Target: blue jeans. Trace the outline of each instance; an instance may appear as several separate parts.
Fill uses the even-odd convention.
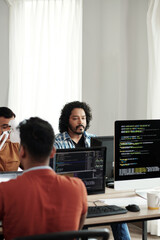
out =
[[[128,228],[127,224],[125,223],[114,223],[110,224],[110,225],[112,229],[112,232],[115,240],[131,240],[130,234]]]

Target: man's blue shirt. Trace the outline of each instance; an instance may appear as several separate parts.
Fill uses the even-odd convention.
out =
[[[68,133],[66,132],[61,133],[57,134],[55,138],[55,142],[54,145],[56,149],[60,149],[75,148],[75,145],[73,141],[70,137]],[[84,131],[83,135],[84,137],[85,148],[86,147],[90,147],[91,137],[95,137],[95,135],[94,134],[90,134]]]

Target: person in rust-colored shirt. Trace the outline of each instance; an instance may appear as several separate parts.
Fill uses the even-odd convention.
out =
[[[19,124],[20,138],[20,159],[24,170],[22,175],[18,176],[18,177],[7,182],[0,183],[0,219],[2,222],[4,236],[5,240],[10,240],[16,237],[55,232],[77,230],[82,229],[87,212],[87,194],[85,186],[81,179],[58,175],[49,166],[50,157],[54,156],[56,150],[53,146],[55,137],[53,129],[49,123],[39,118],[36,117],[28,119]]]
[[[0,172],[7,171],[17,171],[20,164],[19,153],[19,143],[17,142],[11,142],[10,139],[10,134],[12,130],[10,123],[16,116],[12,111],[12,110],[6,107],[0,107]]]
[[[4,146],[0,152],[0,172],[7,171],[17,171],[20,164],[19,153],[19,143],[13,143],[9,140],[7,140]]]

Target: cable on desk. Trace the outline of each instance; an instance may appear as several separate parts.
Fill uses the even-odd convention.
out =
[[[98,203],[103,203],[99,200],[94,200],[96,201],[88,201],[89,204],[89,202],[94,204],[94,206],[100,206],[96,203],[100,202]],[[99,205],[102,206],[104,205]]]

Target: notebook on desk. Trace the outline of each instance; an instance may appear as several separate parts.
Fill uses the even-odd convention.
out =
[[[100,199],[98,200],[105,204],[109,204],[108,205],[112,204],[122,207],[126,206],[130,204],[136,204],[142,206],[147,206],[147,200],[141,197],[137,196],[134,196],[132,197],[115,198],[105,199]]]
[[[147,199],[147,192],[153,191],[157,191],[157,189],[159,193],[159,189],[153,188],[151,189],[147,189],[135,190],[135,193],[139,196],[145,199]]]

